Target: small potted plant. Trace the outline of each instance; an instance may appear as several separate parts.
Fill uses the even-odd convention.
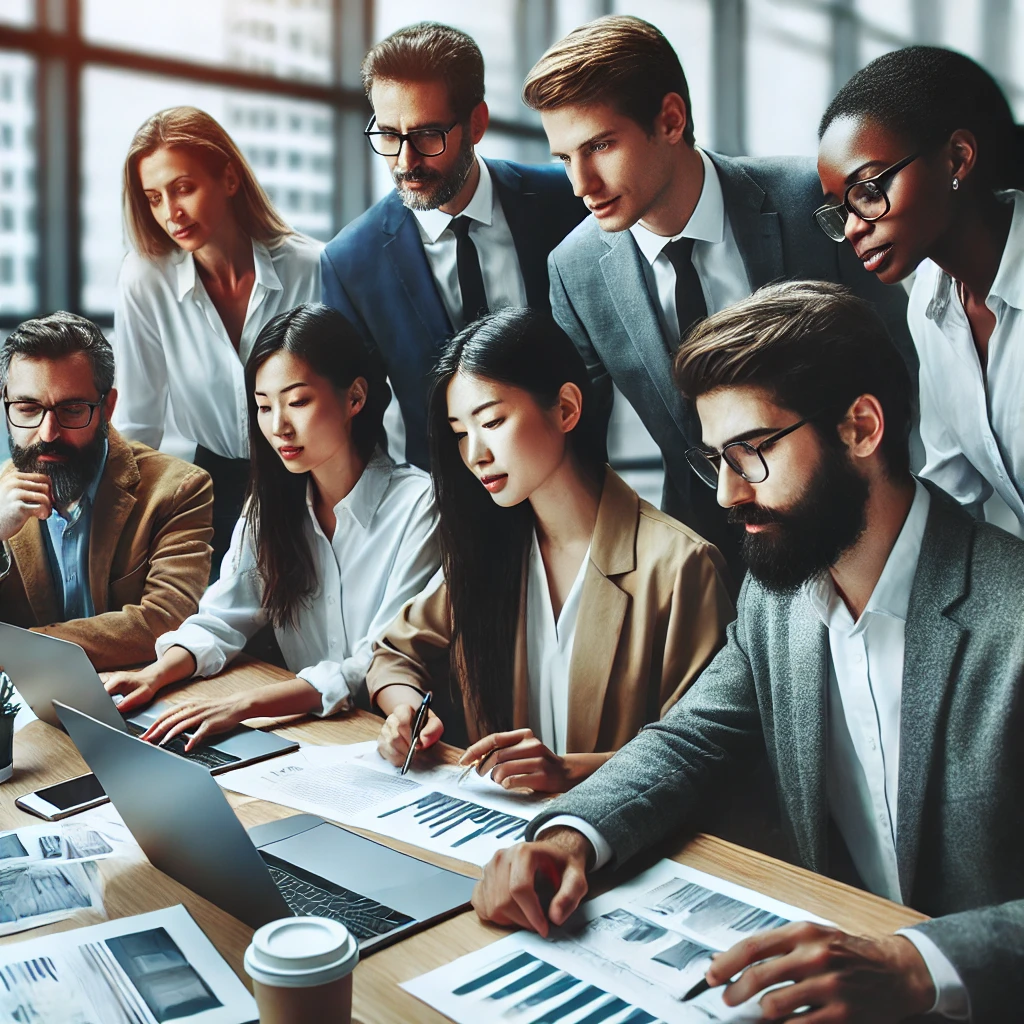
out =
[[[14,686],[9,676],[0,667],[0,782],[6,781],[13,775],[13,743],[14,719],[20,709],[20,705],[13,702],[14,692]]]

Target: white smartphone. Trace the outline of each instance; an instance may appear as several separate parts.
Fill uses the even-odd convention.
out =
[[[16,798],[15,802],[17,806],[26,811],[49,821],[57,820],[106,802],[108,798],[95,775],[90,773],[76,777],[66,781]]]

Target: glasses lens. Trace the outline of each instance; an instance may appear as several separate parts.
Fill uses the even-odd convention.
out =
[[[685,453],[688,463],[701,480],[710,487],[717,488],[719,474],[717,465],[699,448],[690,449]]]
[[[398,154],[400,150],[402,141],[400,135],[397,134],[383,133],[369,133],[367,136],[371,146],[379,155],[390,156],[394,156]]]
[[[58,422],[61,426],[70,429],[81,428],[88,425],[92,417],[92,408],[86,403],[65,403],[56,407],[56,414]]]
[[[8,417],[12,425],[19,427],[33,427],[38,426],[42,419],[44,411],[40,404],[28,402],[11,402],[8,407]]]
[[[852,210],[860,217],[865,220],[875,220],[885,215],[888,210],[888,201],[885,193],[877,182],[867,181],[853,186],[849,191],[847,197],[847,202]]]
[[[820,209],[814,213],[819,226],[834,241],[841,242],[845,240],[845,231],[846,211],[842,205]]]
[[[409,139],[421,156],[437,156],[445,151],[445,133],[438,130],[423,129],[409,133]]]
[[[759,483],[764,481],[768,475],[766,465],[757,450],[745,442],[735,442],[726,446],[723,452],[723,458],[732,469],[745,480],[750,483]]]

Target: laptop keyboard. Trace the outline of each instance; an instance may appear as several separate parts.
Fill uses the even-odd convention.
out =
[[[299,916],[315,916],[331,918],[340,922],[360,941],[384,934],[399,926],[411,923],[414,919],[375,901],[297,867],[261,850],[260,853],[267,865],[274,881],[289,907]]]
[[[162,746],[171,752],[212,769],[239,761],[239,757],[224,752],[209,746],[201,746],[190,751],[185,750],[186,741],[181,736],[177,736]],[[126,719],[126,724],[130,733],[136,737],[140,736],[146,728]]]

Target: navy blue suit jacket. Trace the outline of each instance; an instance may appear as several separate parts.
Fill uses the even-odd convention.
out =
[[[432,275],[415,220],[394,191],[348,225],[326,247],[321,256],[322,301],[343,313],[383,357],[406,426],[406,459],[427,469],[426,409],[429,375],[445,340],[455,333]],[[491,159],[486,160],[516,248],[529,306],[550,311],[547,254],[588,214],[583,202],[576,198],[561,166],[532,166]]]

